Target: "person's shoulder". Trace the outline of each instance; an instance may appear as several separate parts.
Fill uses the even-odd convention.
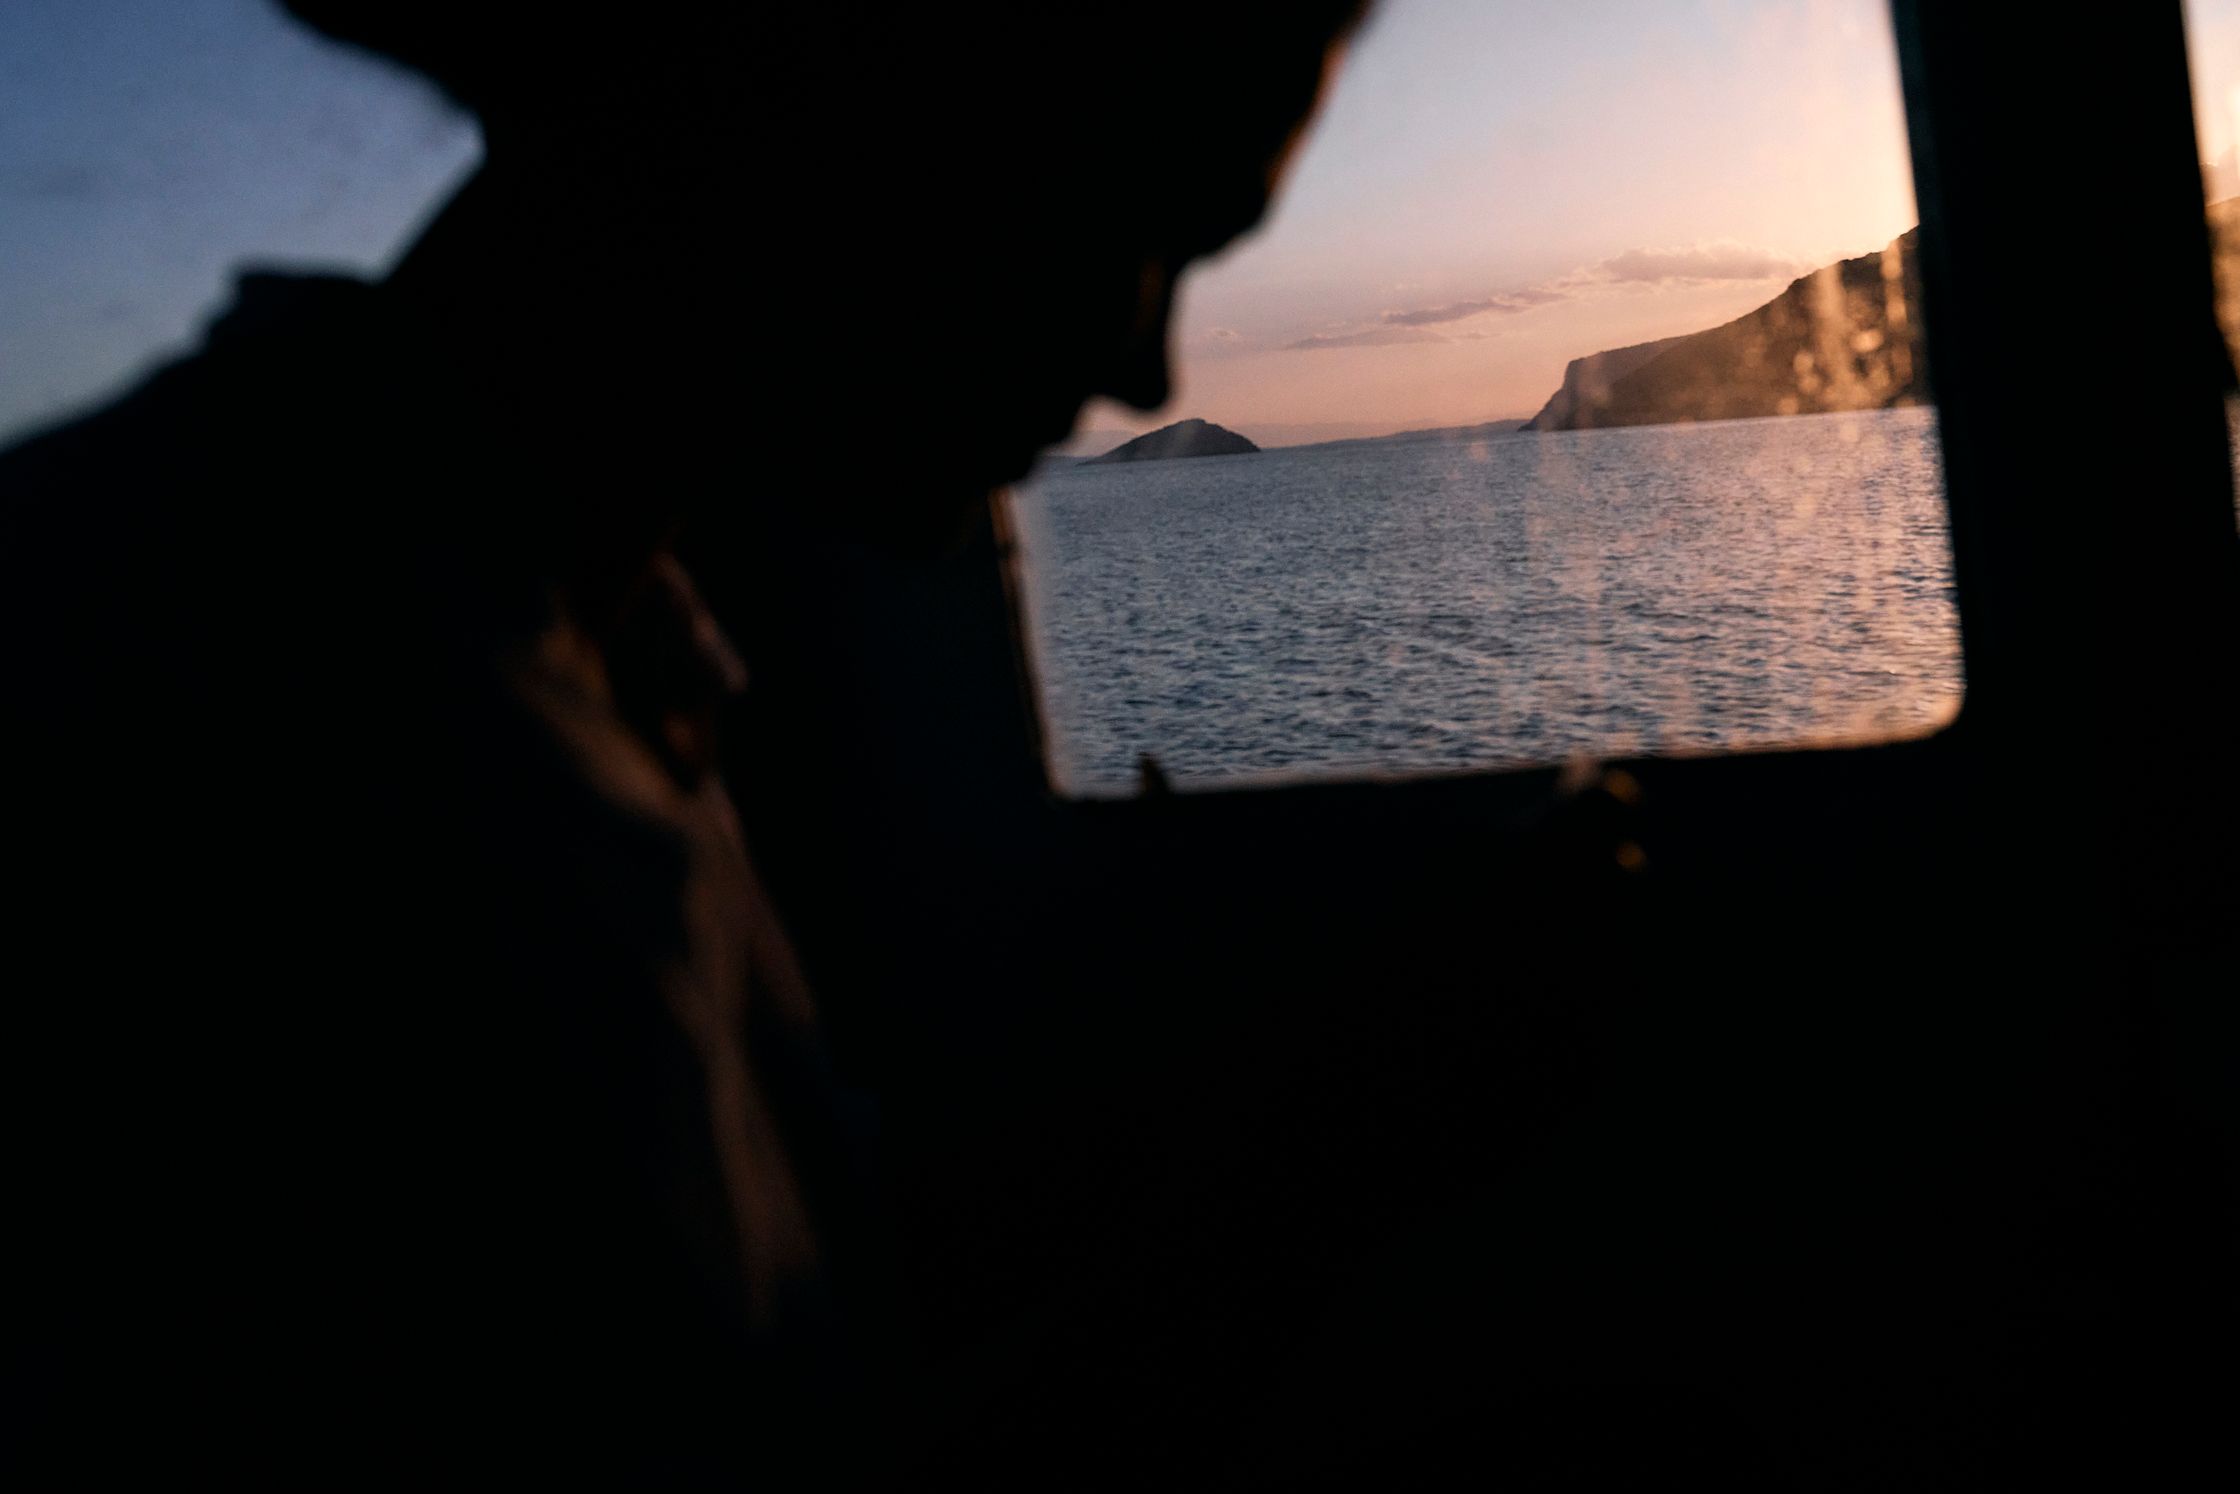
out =
[[[99,633],[104,615],[158,612],[174,589],[220,580],[255,512],[276,484],[304,471],[306,453],[320,442],[321,390],[356,379],[357,349],[371,342],[377,287],[347,277],[252,271],[240,276],[228,305],[212,319],[196,349],[151,371],[114,399],[31,434],[0,453],[0,610],[68,650]]]
[[[160,534],[163,514],[190,491],[224,480],[234,491],[277,463],[317,425],[323,398],[329,410],[349,399],[383,344],[394,341],[376,310],[377,286],[348,277],[251,270],[239,275],[230,303],[211,320],[197,348],[152,370],[115,398],[29,434],[0,451],[0,517],[14,564],[38,564],[53,544],[122,540],[152,523]]]
[[[151,452],[144,442],[160,434],[179,444],[217,445],[235,418],[255,418],[256,406],[239,401],[248,384],[297,404],[324,380],[287,379],[286,374],[306,372],[305,361],[333,364],[345,350],[338,342],[365,342],[384,324],[375,307],[379,286],[357,278],[331,274],[298,274],[252,267],[237,274],[231,299],[210,320],[193,350],[152,369],[114,399],[35,429],[0,450],[0,478],[11,498],[20,486],[38,478],[64,478],[80,470],[181,454]]]

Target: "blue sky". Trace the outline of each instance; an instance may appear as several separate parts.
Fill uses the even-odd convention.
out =
[[[310,37],[261,0],[7,0],[0,8],[0,304],[0,439],[96,398],[151,361],[189,346],[208,313],[227,298],[232,266],[247,259],[379,268],[389,262],[480,154],[474,124],[413,79]]]

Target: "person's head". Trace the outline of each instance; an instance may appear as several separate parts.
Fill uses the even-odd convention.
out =
[[[983,486],[1015,478],[1100,393],[1151,410],[1168,398],[1167,326],[1178,276],[1258,221],[1364,0],[1151,0],[1132,6],[961,4],[733,7],[651,0],[605,13],[499,0],[283,0],[307,23],[425,71],[483,118],[493,167],[536,156],[564,163],[587,197],[654,182],[665,205],[644,220],[642,239],[702,276],[725,275],[739,325],[682,329],[731,353],[747,426],[786,440],[868,431],[916,463],[929,486]]]
[[[894,261],[892,279],[931,337],[927,350],[971,375],[944,417],[968,430],[977,413],[989,438],[981,473],[994,482],[1017,475],[1042,445],[1064,438],[1085,399],[1101,393],[1148,412],[1166,404],[1170,390],[1168,326],[1182,271],[1259,223],[1319,97],[1332,62],[1363,8],[1356,0],[1297,0],[1284,4],[1160,0],[1132,7],[1049,7],[1065,15],[1026,23],[979,14],[949,48],[972,58],[967,89],[894,87],[912,112],[939,122],[913,148],[913,209],[928,224],[965,228]]]

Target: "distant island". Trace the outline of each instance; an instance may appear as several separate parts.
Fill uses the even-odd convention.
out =
[[[1216,424],[1193,418],[1174,423],[1130,440],[1099,456],[1088,458],[1085,464],[1116,463],[1258,453],[1262,449],[1247,438]]]
[[[1324,451],[1373,445],[1431,444],[1466,444],[1479,442],[1492,437],[1510,435],[1530,427],[1531,422],[1521,418],[1510,418],[1462,426],[1410,429],[1384,435],[1343,438],[1280,448],[1291,451]]]
[[[1928,402],[1927,361],[1920,316],[1919,230],[1915,228],[1882,251],[1839,262],[1796,280],[1775,299],[1735,321],[1698,333],[1598,353],[1571,362],[1562,385],[1525,429],[1555,431],[1888,408]]]

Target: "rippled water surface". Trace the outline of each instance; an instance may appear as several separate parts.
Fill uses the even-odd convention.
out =
[[[1018,494],[1037,664],[1059,780],[1075,792],[1126,789],[1148,753],[1177,781],[1206,783],[1276,773],[1447,770],[1601,755],[1794,744],[1918,733],[1948,720],[1960,701],[1961,674],[1933,411],[1914,410],[1439,442],[1296,448],[1244,456],[1046,470]]]

